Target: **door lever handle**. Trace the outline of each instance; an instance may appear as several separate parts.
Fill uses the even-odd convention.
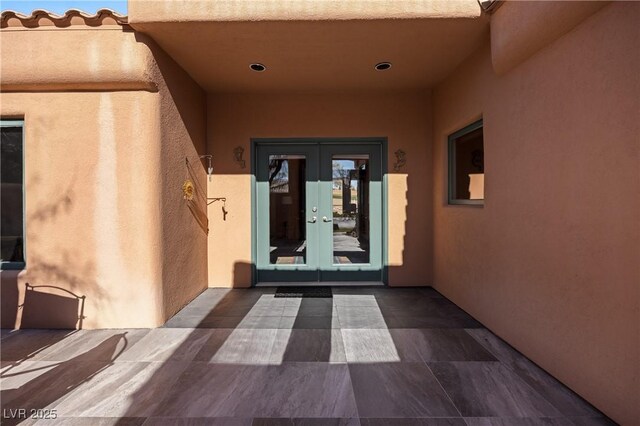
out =
[[[316,215],[315,217],[314,215],[311,220],[308,221],[308,223],[316,223],[317,219]]]
[[[326,216],[323,216],[323,222],[332,222],[332,220],[327,218]]]

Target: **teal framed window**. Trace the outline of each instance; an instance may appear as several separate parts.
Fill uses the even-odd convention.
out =
[[[484,166],[483,121],[481,119],[448,136],[448,203],[454,205],[483,205],[485,197]]]
[[[25,265],[25,214],[24,191],[24,122],[20,120],[0,120],[0,237],[0,269],[23,269]]]

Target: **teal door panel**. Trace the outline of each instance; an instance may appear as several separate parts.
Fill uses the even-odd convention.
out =
[[[258,281],[318,281],[318,251],[317,214],[312,211],[318,206],[318,145],[304,145],[286,146],[271,144],[257,146],[256,169],[256,196],[255,200],[256,228],[256,272]]]
[[[382,281],[383,252],[382,247],[382,179],[381,144],[323,144],[320,148],[320,180],[319,184],[320,222],[319,228],[320,281]]]
[[[256,282],[280,282],[383,281],[384,248],[383,197],[383,144],[372,142],[353,143],[338,141],[324,142],[312,141],[282,142],[256,142],[254,169],[255,176],[254,213],[254,253]]]

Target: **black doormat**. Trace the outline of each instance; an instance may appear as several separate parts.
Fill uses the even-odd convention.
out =
[[[319,286],[315,287],[278,287],[274,296],[274,297],[279,298],[332,298],[332,292],[331,287]]]

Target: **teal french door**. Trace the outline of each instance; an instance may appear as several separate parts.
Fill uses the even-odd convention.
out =
[[[254,218],[254,234],[255,282],[292,282],[383,281],[383,144],[370,141],[351,142],[347,141],[298,142],[288,141],[257,141],[255,145],[254,170],[255,175]]]

